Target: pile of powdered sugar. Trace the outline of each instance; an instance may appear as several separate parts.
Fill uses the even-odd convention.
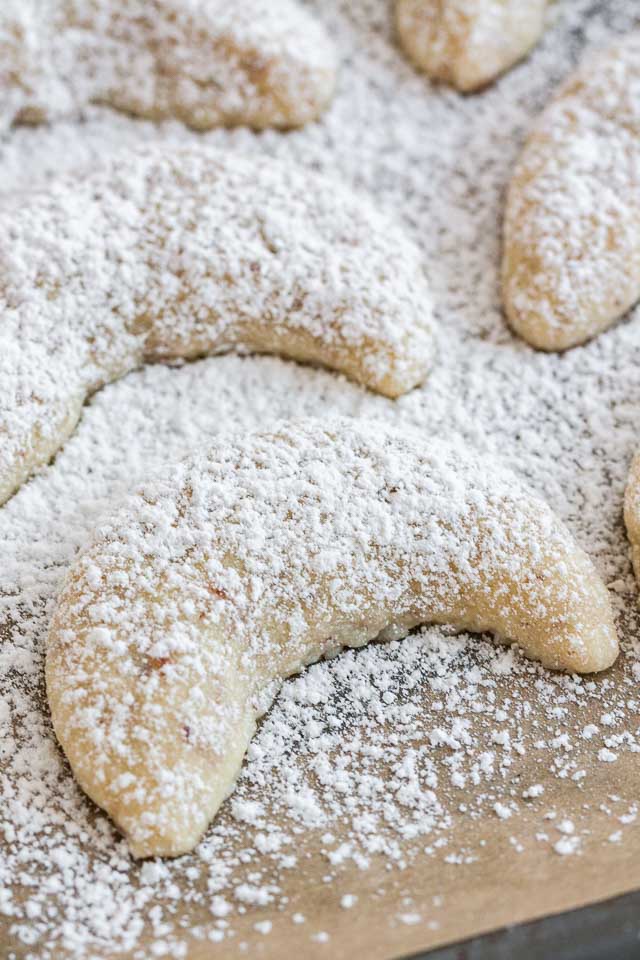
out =
[[[54,464],[20,490],[0,511],[2,549],[0,676],[0,915],[19,957],[117,954],[185,956],[188,938],[238,944],[237,925],[254,910],[260,938],[282,914],[323,943],[325,931],[304,923],[287,891],[305,881],[309,849],[322,848],[328,881],[347,910],[360,908],[339,879],[349,864],[373,871],[381,861],[393,876],[418,857],[458,864],[484,855],[482,844],[465,841],[479,821],[503,824],[514,851],[533,842],[576,857],[596,841],[566,809],[606,772],[610,779],[640,745],[635,691],[640,670],[635,590],[621,518],[621,498],[629,462],[638,442],[640,319],[632,317],[587,346],[560,356],[537,354],[510,334],[501,315],[498,283],[500,222],[505,187],[526,127],[586,44],[597,44],[632,26],[632,0],[575,0],[554,5],[551,28],[531,58],[482,95],[466,98],[431,87],[407,65],[392,42],[390,10],[384,0],[330,0],[311,5],[333,33],[343,61],[337,98],[324,122],[291,134],[210,133],[205,139],[230,150],[256,151],[336,174],[401,220],[423,252],[439,319],[439,360],[425,387],[396,402],[369,394],[337,376],[271,358],[223,356],[175,368],[147,367],[98,393]],[[52,734],[42,687],[44,642],[55,598],[69,565],[99,520],[131,487],[162,463],[179,459],[217,434],[266,427],[279,417],[337,414],[380,418],[445,438],[455,432],[474,448],[501,458],[551,505],[594,559],[618,612],[624,656],[611,676],[584,679],[553,675],[484,639],[429,628],[403,641],[343,654],[287,682],[253,740],[237,789],[193,855],[176,860],[135,864],[106,818],[87,802],[65,766]],[[175,124],[158,128],[93,108],[81,124],[15,130],[0,146],[1,203],[19,208],[22,196],[62,171],[82,174],[100,165],[114,147],[145,142],[186,141],[194,136]],[[610,843],[622,843],[635,815],[631,798],[601,790]],[[427,922],[420,909],[408,904],[399,923]],[[154,942],[141,951],[143,932]]]

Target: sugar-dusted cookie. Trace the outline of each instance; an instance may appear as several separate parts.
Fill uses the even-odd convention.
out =
[[[192,849],[230,791],[255,728],[258,703],[276,682],[342,646],[360,646],[378,635],[401,637],[420,622],[439,622],[517,642],[527,655],[553,668],[582,672],[603,670],[617,658],[618,646],[608,594],[589,559],[549,509],[497,463],[475,456],[466,449],[376,423],[339,418],[325,422],[311,418],[277,426],[270,432],[225,439],[142,485],[98,531],[69,574],[52,620],[47,649],[47,689],[55,731],[81,786],[122,827],[134,856],[175,855]]]
[[[397,226],[339,184],[271,159],[219,152],[199,146],[123,152],[108,169],[79,182],[71,178],[0,217],[0,501],[4,501],[37,467],[48,462],[75,426],[86,398],[96,389],[146,362],[193,358],[232,349],[276,354],[333,368],[376,391],[394,398],[422,382],[432,361],[431,305],[420,253]]]
[[[336,57],[332,43],[321,25],[294,0],[44,0],[2,0],[0,7],[0,124],[35,122],[76,114],[89,103],[104,103],[138,116],[158,120],[174,117],[197,129],[241,124],[257,128],[299,126],[317,117],[331,100],[336,78]]]
[[[531,344],[544,350],[559,350],[580,344],[609,327],[640,298],[640,31],[620,39],[604,51],[587,57],[540,117],[528,139],[510,185],[505,220],[503,278],[504,302],[511,327]]]
[[[472,91],[484,86],[525,56],[542,33],[547,0],[396,0],[396,20],[399,39],[409,58],[432,78],[452,85],[462,91]]]
[[[640,584],[640,454],[637,454],[632,463],[625,493],[624,510],[624,517],[628,535],[632,548],[632,559],[637,580]]]

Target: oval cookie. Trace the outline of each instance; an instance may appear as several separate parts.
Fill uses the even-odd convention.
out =
[[[525,146],[509,188],[504,229],[503,296],[508,319],[514,330],[535,347],[546,350],[560,350],[581,344],[610,327],[640,298],[640,31],[619,40],[603,52],[588,56],[538,120]]]
[[[625,493],[624,510],[624,516],[627,532],[632,549],[632,559],[636,578],[640,584],[640,453],[633,460]]]
[[[486,85],[525,56],[542,33],[547,0],[396,0],[396,19],[398,35],[403,48],[414,64],[435,80],[449,84],[464,92],[473,91]]]

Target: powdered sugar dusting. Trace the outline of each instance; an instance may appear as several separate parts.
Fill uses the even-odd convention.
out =
[[[55,730],[80,783],[123,829],[136,856],[190,851],[228,792],[255,726],[253,701],[279,681],[313,661],[380,636],[399,638],[424,621],[477,631],[491,630],[547,665],[587,672],[610,666],[618,652],[606,592],[568,534],[542,502],[531,497],[507,471],[452,444],[425,443],[418,433],[389,431],[383,423],[349,418],[309,418],[217,444],[142,484],[117,513],[101,522],[92,543],[73,567],[59,599],[47,643],[47,689]]]
[[[197,129],[244,124],[257,128],[298,126],[313,119],[327,106],[335,85],[336,62],[333,45],[319,22],[293,0],[244,0],[232,7],[224,0],[5,0],[0,13],[0,129],[13,123],[38,123],[81,114],[90,103],[107,103],[120,110],[155,120],[176,117]]]
[[[375,0],[314,5],[335,37],[345,62],[338,98],[323,124],[289,136],[214,133],[206,140],[229,149],[282,158],[339,175],[402,220],[421,248],[438,306],[442,341],[438,365],[425,388],[395,403],[373,396],[334,375],[269,358],[218,357],[173,369],[149,366],[96,395],[54,465],[24,487],[0,512],[0,536],[3,542],[1,667],[1,921],[21,957],[136,953],[145,930],[157,952],[179,957],[193,938],[206,949],[237,952],[239,940],[266,945],[280,928],[306,951],[329,951],[338,938],[313,916],[316,899],[299,899],[309,872],[329,878],[322,895],[338,901],[355,890],[352,868],[368,890],[344,916],[355,919],[367,898],[384,906],[393,889],[404,891],[386,922],[401,934],[442,922],[453,901],[405,889],[412,863],[442,864],[457,878],[485,856],[487,830],[498,830],[508,857],[523,858],[539,848],[568,870],[600,843],[621,850],[638,813],[616,772],[638,759],[635,587],[620,515],[624,479],[637,442],[640,356],[636,316],[586,347],[562,356],[539,356],[509,334],[499,309],[499,222],[504,190],[526,129],[586,42],[597,45],[630,28],[637,11],[629,1],[558,3],[557,21],[531,58],[482,95],[468,100],[429,88],[392,45],[388,6]],[[586,681],[551,674],[476,637],[450,637],[439,628],[320,663],[287,683],[259,729],[235,793],[193,856],[135,866],[107,820],[86,802],[62,761],[51,733],[42,692],[43,646],[54,599],[72,560],[98,521],[129,489],[165,461],[176,461],[217,434],[267,427],[276,419],[304,415],[366,416],[447,438],[455,431],[475,448],[503,457],[563,518],[612,588],[626,652],[615,672]],[[92,107],[83,125],[16,130],[2,146],[2,202],[14,208],[37,185],[66,170],[82,175],[105,161],[112,146],[187,139],[182,126],[153,127]],[[581,838],[575,854],[558,856],[553,847],[568,836]],[[570,807],[575,833],[557,832]],[[492,810],[497,802],[514,812],[503,822]],[[272,921],[271,934],[253,931],[254,922]],[[323,945],[309,939],[320,931],[332,937]],[[616,755],[612,762],[597,760],[602,749]],[[576,796],[589,806],[579,818]]]
[[[514,327],[531,342],[544,348],[559,349],[579,343],[608,327],[638,300],[640,296],[638,226],[640,211],[637,197],[640,186],[640,32],[636,31],[590,56],[562,88],[535,125],[516,170],[510,190],[505,230],[505,298]]]
[[[310,176],[289,163],[261,163],[194,144],[182,148],[124,151],[80,185],[65,177],[0,219],[0,275],[3,324],[0,333],[0,503],[37,467],[48,461],[74,427],[84,399],[98,388],[147,361],[173,361],[236,349],[276,353],[326,364],[390,396],[405,392],[423,380],[431,361],[430,300],[419,253],[396,225],[332,180]]]
[[[400,39],[411,58],[433,78],[454,84],[460,90],[474,90],[494,80],[496,76],[524,56],[541,35],[548,0],[417,0],[395,0],[397,25]]]

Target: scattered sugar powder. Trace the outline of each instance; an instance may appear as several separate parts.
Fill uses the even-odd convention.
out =
[[[553,848],[558,855],[565,856],[576,854],[580,848],[581,841],[580,837],[574,836],[564,836],[555,843]]]
[[[399,922],[405,925],[411,926],[416,925],[422,922],[422,918],[420,914],[416,913],[403,913],[398,915]]]
[[[640,317],[631,318],[584,348],[560,356],[536,354],[510,334],[501,315],[498,284],[499,230],[504,190],[522,138],[532,118],[586,44],[598,44],[629,28],[637,13],[631,0],[575,0],[556,5],[553,24],[532,57],[479,97],[461,98],[447,90],[435,90],[404,61],[392,42],[390,10],[380,0],[330,0],[307,4],[328,26],[344,61],[337,100],[322,123],[288,135],[214,131],[206,142],[337,175],[399,219],[422,251],[439,315],[439,359],[425,387],[394,403],[368,393],[331,374],[268,358],[227,356],[171,368],[149,367],[96,394],[57,460],[0,510],[2,550],[0,676],[0,918],[20,957],[147,955],[149,938],[169,956],[180,956],[191,938],[220,943],[265,942],[253,924],[285,918],[289,930],[318,932],[306,900],[304,925],[295,893],[318,857],[339,898],[341,873],[384,863],[391,882],[402,884],[403,869],[415,858],[448,859],[451,872],[484,855],[483,823],[503,833],[509,856],[518,856],[511,841],[541,836],[540,847],[563,854],[587,851],[594,838],[583,835],[574,800],[596,791],[589,815],[604,820],[602,839],[623,832],[633,796],[609,800],[611,771],[637,758],[639,653],[635,590],[620,513],[626,470],[638,441]],[[71,562],[97,522],[134,484],[161,465],[208,444],[215,433],[241,432],[303,414],[373,417],[446,439],[456,433],[471,447],[501,458],[550,503],[593,557],[612,593],[625,652],[613,672],[596,678],[554,675],[491,642],[433,627],[318,664],[285,683],[250,747],[236,790],[194,853],[175,861],[135,864],[106,817],[86,802],[58,751],[47,714],[43,682],[44,640],[57,593]],[[96,107],[87,109],[83,124],[14,130],[0,145],[2,176],[0,203],[14,209],[26,194],[62,171],[79,175],[101,166],[114,145],[187,142],[194,136],[175,124],[155,128]],[[564,796],[577,832],[559,835],[541,820],[550,805],[565,819]],[[496,803],[515,812],[503,825],[493,812]],[[532,783],[544,786],[544,808],[540,796],[521,797]],[[597,762],[601,753],[618,763]]]
[[[499,819],[504,820],[508,819],[514,814],[511,808],[500,802],[496,802],[493,808],[496,815]]]
[[[525,790],[522,795],[524,799],[531,799],[539,797],[544,793],[544,788],[542,784],[534,784]]]
[[[574,834],[575,830],[575,825],[569,818],[565,818],[558,822],[555,826],[558,831],[565,835],[570,835]]]

